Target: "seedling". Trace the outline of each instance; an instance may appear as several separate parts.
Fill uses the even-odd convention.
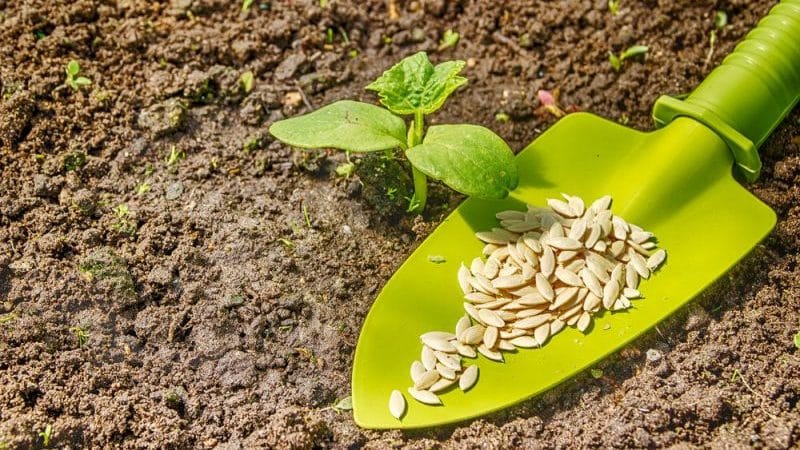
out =
[[[715,12],[714,18],[714,22],[715,28],[710,31],[709,38],[709,50],[703,65],[708,65],[710,62],[712,57],[715,50],[715,46],[717,39],[717,31],[722,29],[728,24],[728,20],[727,13],[721,10]]]
[[[88,78],[82,76],[78,76],[80,69],[79,63],[75,60],[70,60],[65,69],[66,73],[66,77],[65,84],[73,89],[73,90],[78,91],[81,87],[88,86],[92,83]]]
[[[79,348],[82,348],[84,344],[88,341],[89,336],[88,331],[85,327],[79,326],[74,326],[69,329],[76,337],[78,344]]]
[[[355,163],[348,161],[337,166],[335,170],[338,175],[347,179],[354,173],[355,169]]]
[[[345,411],[349,411],[353,409],[352,402],[352,398],[350,395],[339,400],[333,405],[332,404],[332,409],[338,413]]]
[[[558,103],[558,99],[560,92],[558,88],[557,88],[552,92],[545,90],[537,90],[537,98],[541,103],[543,108],[558,119],[566,114],[559,106]]]
[[[516,163],[511,150],[504,140],[487,128],[471,124],[435,125],[425,129],[425,116],[437,111],[455,90],[467,83],[467,79],[458,75],[465,65],[465,61],[449,61],[433,66],[424,52],[419,52],[402,60],[365,88],[376,92],[386,109],[370,104],[346,100],[339,101],[302,116],[276,122],[270,128],[270,133],[283,142],[297,147],[312,149],[327,147],[358,153],[401,149],[412,166],[414,193],[409,199],[409,212],[422,213],[427,199],[427,176],[441,181],[455,190],[464,194],[489,199],[505,198],[518,184]],[[414,116],[407,129],[404,119],[399,116]]]
[[[308,228],[312,228],[312,225],[309,212],[308,211],[307,206],[303,203],[302,208],[303,214],[305,222]]]
[[[502,112],[499,112],[495,114],[495,120],[501,123],[506,123],[510,120],[510,116],[506,113]]]
[[[608,0],[608,7],[609,11],[612,15],[616,15],[619,13],[619,9],[621,1],[622,0]]]
[[[52,435],[52,433],[53,429],[51,424],[47,424],[44,430],[39,432],[38,434],[42,439],[42,444],[44,448],[49,447]]]
[[[243,0],[242,4],[242,8],[241,10],[242,12],[246,12],[252,5],[254,2],[254,0]]]
[[[649,47],[642,45],[635,45],[628,48],[618,55],[618,56],[610,52],[609,53],[609,62],[614,70],[618,72],[621,68],[625,60],[639,55],[644,55],[649,51]]]
[[[129,220],[130,212],[129,207],[125,204],[120,204],[113,210],[117,218],[117,219],[112,225],[115,230],[120,233],[132,236],[136,233],[136,225]]]
[[[150,191],[151,187],[149,183],[145,181],[139,184],[136,188],[135,192],[137,196],[141,196]]]
[[[165,161],[165,162],[168,167],[172,167],[178,164],[179,161],[185,159],[186,156],[184,152],[173,145],[171,148],[170,152]]]
[[[453,29],[449,29],[444,32],[442,39],[440,40],[440,44],[438,50],[441,51],[450,48],[454,47],[458,42],[460,37],[459,33],[452,30]]]
[[[254,84],[254,75],[252,71],[247,71],[241,75],[240,79],[240,83],[245,93],[249,93],[252,91]]]
[[[800,332],[798,332],[798,333],[794,335],[793,341],[796,348],[800,349]]]

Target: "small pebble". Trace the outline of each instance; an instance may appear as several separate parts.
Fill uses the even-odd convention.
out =
[[[657,362],[662,359],[663,355],[662,354],[659,350],[653,349],[648,349],[646,352],[646,357],[649,362],[653,362],[653,363]]]

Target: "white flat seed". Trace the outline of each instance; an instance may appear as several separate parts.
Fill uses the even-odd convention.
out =
[[[556,258],[558,263],[564,263],[568,261],[578,255],[578,251],[567,250],[569,251],[563,251],[559,252]]]
[[[554,199],[548,199],[547,203],[554,211],[563,216],[568,217],[574,217],[578,215],[575,211],[574,212],[568,203],[560,200]]]
[[[524,265],[522,271],[522,275],[521,275],[526,282],[530,281],[535,275],[535,269],[530,265]]]
[[[440,377],[452,380],[456,379],[456,371],[444,365],[445,364],[438,363],[436,366],[436,370]]]
[[[482,309],[478,311],[478,316],[482,322],[490,326],[499,327],[497,328],[504,326],[505,324],[504,320],[499,316],[497,312],[490,310]]]
[[[539,267],[539,259],[536,253],[524,243],[518,243],[518,247],[522,247],[521,251],[526,261],[530,266],[535,267]]]
[[[408,393],[416,400],[424,404],[433,405],[441,405],[442,403],[439,397],[435,394],[427,390],[421,390],[413,388],[408,388]]]
[[[591,204],[590,208],[596,212],[600,212],[604,210],[608,210],[611,204],[612,199],[608,194],[597,199]]]
[[[427,346],[434,350],[437,350],[449,353],[455,353],[456,351],[455,347],[447,340],[441,338],[422,335],[424,336],[420,336],[421,341]]]
[[[434,384],[440,377],[440,373],[435,370],[429,370],[419,377],[419,378],[414,384],[415,389],[426,389]]]
[[[464,298],[471,303],[479,304],[492,302],[496,300],[496,297],[480,292],[473,292],[465,295]]]
[[[537,291],[537,292],[530,294],[525,295],[517,299],[517,302],[523,305],[535,306],[538,305],[544,305],[550,302],[546,299]]]
[[[484,344],[480,344],[477,349],[479,353],[489,359],[500,362],[505,362],[501,352],[488,349]]]
[[[650,275],[650,271],[646,264],[646,260],[640,255],[634,251],[630,250],[628,254],[630,258],[630,262],[631,266],[635,269],[638,275],[643,278],[648,279]]]
[[[534,286],[527,285],[519,288],[508,291],[515,296],[522,297],[530,295],[540,295],[538,291]]]
[[[509,341],[500,339],[498,342],[497,346],[497,350],[510,352],[511,351],[515,351],[516,347],[512,344]]]
[[[665,250],[661,249],[652,254],[646,262],[646,266],[650,269],[654,271],[658,269],[665,260],[666,258],[666,254]]]
[[[607,251],[608,246],[606,242],[606,241],[599,240],[592,248],[592,249],[598,252],[603,253]]]
[[[633,299],[640,298],[642,297],[641,293],[636,289],[633,289],[627,287],[623,289],[623,295],[629,299]]]
[[[482,254],[487,257],[492,254],[495,250],[499,248],[500,246],[493,244],[487,244],[483,247],[482,252]]]
[[[561,291],[556,297],[549,309],[552,310],[558,309],[567,304],[577,296],[579,289],[578,287],[570,287]]]
[[[457,350],[459,355],[469,358],[474,358],[478,355],[475,350],[472,346],[464,344],[460,342],[455,342],[454,345]]]
[[[652,238],[653,234],[649,232],[641,231],[643,230],[633,229],[629,238],[633,241],[638,244],[642,244]]]
[[[542,274],[546,277],[553,273],[554,269],[555,269],[556,259],[552,249],[548,245],[543,245],[542,255],[540,259],[540,269]]]
[[[650,250],[655,249],[657,245],[653,242],[651,241],[647,241],[649,242],[642,243],[641,246],[644,249],[649,251]]]
[[[496,310],[498,311],[495,311],[500,318],[505,322],[510,322],[514,320],[516,320],[516,313],[511,311],[500,310]]]
[[[427,389],[431,392],[436,393],[443,391],[452,386],[456,383],[456,378],[450,379],[444,377],[441,378],[435,383]]]
[[[550,336],[553,336],[560,332],[565,326],[565,322],[560,319],[557,318],[550,322]]]
[[[626,222],[622,218],[618,216],[613,216],[612,219],[613,233],[615,238],[622,241],[625,241],[627,236],[628,230],[628,226]]]
[[[618,300],[625,309],[630,308],[631,306],[631,300],[624,296],[621,296]]]
[[[522,239],[524,244],[534,252],[537,253],[542,253],[542,248],[541,244],[539,241],[539,237],[536,237],[530,233],[526,233]]]
[[[509,330],[500,330],[500,336],[502,339],[511,340],[518,337],[523,336],[527,334],[527,330],[517,329],[513,329]]]
[[[490,280],[489,280],[480,273],[476,273],[471,280],[471,284],[478,290],[485,293],[490,294],[497,294],[500,292],[495,288],[493,287]],[[476,283],[472,283],[473,280]]]
[[[648,250],[643,246],[636,243],[629,239],[626,243],[628,246],[639,254],[643,256],[648,255]]]
[[[503,226],[508,230],[512,232],[521,233],[533,230],[539,227],[540,224],[538,222],[524,221],[515,221],[514,223],[510,223]]]
[[[557,238],[561,238],[565,237],[565,232],[563,226],[561,222],[555,221],[549,228],[547,234],[547,239]]]
[[[471,365],[464,370],[459,379],[459,388],[464,392],[470,389],[476,383],[479,373],[477,365]]]
[[[456,325],[455,330],[455,334],[456,336],[460,336],[464,331],[465,330],[471,326],[471,321],[467,315],[463,315],[459,320]]]
[[[478,309],[473,305],[471,303],[465,302],[463,306],[468,315],[474,320],[480,323],[483,323],[480,318],[478,314]]]
[[[513,346],[521,348],[533,348],[539,345],[538,344],[534,337],[530,336],[521,336],[514,338],[509,341]]]
[[[498,220],[526,220],[526,213],[522,211],[512,210],[508,210],[499,212],[495,215]]]
[[[639,276],[635,269],[632,268],[629,262],[625,269],[625,275],[626,281],[625,285],[629,288],[633,289],[637,289],[639,284]]]
[[[413,382],[416,383],[419,379],[427,370],[420,361],[415,361],[411,364],[410,371],[410,375]]]
[[[485,328],[481,325],[474,325],[469,328],[461,335],[459,339],[463,344],[472,345],[476,345],[482,342],[483,336],[485,332]]]
[[[487,348],[494,349],[498,341],[498,337],[499,333],[498,328],[491,326],[486,329],[483,338],[483,343]]]
[[[623,253],[625,249],[625,245],[624,241],[616,241],[612,243],[610,247],[612,256],[616,258],[623,254]]]
[[[622,263],[618,263],[612,270],[610,275],[611,279],[617,280],[618,284],[622,285],[624,273],[624,266]]]
[[[567,234],[567,237],[574,240],[579,241],[582,239],[587,229],[586,221],[583,219],[577,219],[573,224]]]
[[[585,211],[585,206],[584,202],[580,197],[576,196],[569,196],[568,200],[568,204],[570,208],[575,214],[578,217],[583,215]]]
[[[579,331],[584,332],[586,331],[591,323],[591,315],[586,311],[582,312],[582,313],[577,321],[576,326]]]
[[[581,287],[584,285],[580,277],[573,272],[572,272],[560,267],[555,269],[555,274],[558,279],[564,283],[570,286],[577,286]]]
[[[482,273],[484,268],[484,263],[482,259],[478,257],[477,257],[472,260],[472,261],[470,265],[470,270],[471,274]]]
[[[435,354],[439,363],[453,370],[457,371],[461,371],[461,364],[460,357],[454,355],[450,355],[442,352],[434,351]]]
[[[508,245],[504,245],[499,247],[489,254],[489,258],[501,262],[505,261],[509,257],[508,250]]]
[[[549,303],[535,308],[526,309],[516,312],[516,318],[521,319],[534,316],[540,314],[548,309]]]
[[[529,305],[520,304],[518,300],[515,300],[501,307],[501,310],[510,311],[517,311],[525,309],[529,307]]]
[[[554,292],[552,287],[543,273],[537,273],[535,276],[535,281],[536,287],[539,292],[545,299],[550,300],[554,300]]]
[[[600,281],[603,283],[607,283],[610,279],[608,274],[604,267],[591,259],[587,259],[587,267],[598,279]]]
[[[536,328],[549,321],[552,317],[549,313],[545,313],[534,316],[521,319],[514,322],[511,326],[518,329],[528,330]]]
[[[585,248],[592,248],[598,241],[601,236],[601,228],[599,224],[592,224],[588,236],[585,242]]]
[[[602,285],[601,285],[599,280],[589,268],[583,268],[580,272],[580,276],[583,283],[594,295],[598,297],[602,297],[603,293]]]
[[[493,231],[484,231],[476,233],[476,237],[482,241],[486,243],[502,245],[500,244],[506,244],[511,241],[515,241],[517,236],[516,234],[500,228],[493,228]]]
[[[499,308],[513,301],[509,298],[504,298],[502,297],[490,302],[475,305],[478,310],[483,309],[489,309],[494,310]]]
[[[498,272],[498,276],[503,277],[505,277],[513,275],[519,272],[519,267],[514,265],[507,265],[509,266],[505,266]]]
[[[519,250],[516,243],[509,243],[508,246],[509,256],[518,266],[522,266],[526,264],[524,256]]]
[[[619,285],[616,279],[612,279],[604,286],[603,293],[603,305],[606,309],[610,309],[613,305],[619,294]]]
[[[433,370],[437,362],[437,359],[433,350],[427,346],[423,346],[421,353],[421,359],[423,367],[428,371]]]
[[[576,326],[578,321],[580,318],[581,317],[580,314],[575,314],[566,320],[566,325],[569,326]]]
[[[583,244],[578,240],[567,237],[550,237],[547,241],[548,245],[555,248],[562,250],[577,250],[583,248]]]
[[[586,264],[585,259],[575,259],[564,267],[566,270],[577,274],[584,268]]]
[[[489,258],[484,265],[482,273],[486,278],[491,280],[497,276],[500,268],[498,261],[492,258]]]
[[[421,339],[425,340],[426,339],[441,339],[447,341],[454,339],[456,335],[452,333],[448,332],[440,331],[430,331],[432,332],[427,332],[421,335]]]
[[[472,292],[472,288],[469,282],[470,275],[469,270],[466,266],[462,263],[458,271],[458,279],[459,285],[462,291],[466,294]]]
[[[500,277],[492,280],[492,286],[498,289],[509,289],[518,287],[524,285],[527,280],[520,275],[512,275],[510,276]]]
[[[390,395],[389,403],[388,405],[391,415],[398,420],[402,417],[406,410],[407,405],[404,397],[399,390],[393,390]]]
[[[546,342],[550,334],[550,324],[545,323],[534,330],[534,338],[539,346],[543,346]]]
[[[597,309],[602,303],[602,297],[598,296],[591,292],[586,296],[584,301],[583,306],[584,311],[593,311]]]

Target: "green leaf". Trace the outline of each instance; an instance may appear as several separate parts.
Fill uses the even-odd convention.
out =
[[[798,332],[794,337],[794,344],[796,347],[796,348],[800,349],[800,332]]]
[[[339,400],[332,408],[338,412],[352,410],[353,406],[352,405],[352,398],[350,395]]]
[[[614,54],[613,53],[609,53],[609,62],[611,66],[615,71],[619,71],[621,67],[621,62],[619,58]]]
[[[240,80],[242,87],[246,93],[250,93],[252,91],[254,84],[254,75],[252,71],[246,71],[241,75]]]
[[[66,67],[66,73],[69,75],[74,76],[78,74],[80,70],[80,68],[79,63],[75,60],[70,60]]]
[[[714,21],[716,28],[721,29],[725,27],[728,23],[728,17],[726,12],[722,10],[719,10],[715,12]]]
[[[636,45],[628,48],[620,54],[619,59],[623,61],[629,58],[647,53],[649,50],[649,46],[640,45]]]
[[[442,39],[440,40],[440,44],[438,50],[440,51],[449,48],[454,47],[458,42],[460,37],[459,33],[451,29],[449,29],[444,32]]]
[[[91,84],[91,82],[88,78],[84,77],[79,77],[74,80],[74,81],[76,85],[81,86],[86,86]]]
[[[467,79],[458,75],[465,65],[465,61],[450,61],[439,64],[434,67],[430,62],[425,52],[419,52],[402,60],[365,88],[377,92],[380,98],[381,103],[394,113],[404,115],[419,112],[429,114],[439,109],[443,104],[449,95],[459,87],[467,83]]]
[[[276,122],[270,126],[269,130],[272,135],[283,142],[293,146],[304,148],[323,148],[327,147],[356,152],[368,152],[398,147],[405,148],[406,126],[402,119],[377,106],[353,101],[344,100],[331,104],[305,115]]]
[[[430,127],[423,143],[410,149],[406,153],[409,160],[416,168],[432,178],[442,181],[456,191],[472,196],[491,199],[505,198],[518,184],[517,167],[512,151],[500,137],[487,128],[475,125],[439,125]]]

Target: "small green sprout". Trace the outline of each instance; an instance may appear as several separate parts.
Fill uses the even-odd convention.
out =
[[[354,49],[351,49],[348,53],[348,54],[351,59],[355,59],[358,55],[358,50]]]
[[[354,173],[355,169],[355,164],[349,161],[338,165],[335,170],[338,175],[347,179]]]
[[[796,348],[800,349],[800,332],[799,332],[794,336],[793,341]]]
[[[144,181],[139,184],[138,184],[136,188],[135,193],[137,196],[141,196],[150,191],[151,187],[149,183],[145,181]]]
[[[252,71],[246,71],[241,75],[240,79],[240,83],[245,93],[250,93],[254,86],[254,75]]]
[[[319,0],[319,4],[320,8],[326,8],[328,5],[328,0]]]
[[[345,411],[349,411],[353,409],[352,402],[352,396],[348,396],[338,400],[333,406],[332,404],[332,409],[338,413]]]
[[[460,38],[460,34],[452,29],[447,29],[444,33],[439,45],[438,50],[441,51],[450,48],[455,47],[458,42]]]
[[[506,123],[510,120],[510,116],[506,113],[502,112],[499,112],[495,114],[495,120],[498,122],[502,123]]]
[[[619,9],[621,1],[622,0],[608,0],[608,7],[609,11],[612,15],[616,15],[619,13]]]
[[[294,249],[296,245],[294,242],[289,239],[285,238],[279,238],[278,241],[282,244],[288,249]]]
[[[610,52],[609,53],[609,62],[612,67],[615,71],[619,72],[622,66],[623,62],[627,59],[640,55],[646,54],[649,50],[649,46],[639,45],[635,45],[628,48],[618,55],[618,56]]]
[[[17,319],[17,317],[14,313],[10,313],[3,316],[0,316],[0,325],[6,324],[11,322]]]
[[[598,379],[602,378],[604,374],[603,370],[602,369],[598,369],[595,368],[591,369],[590,368],[590,373],[593,378]]]
[[[302,208],[305,222],[308,228],[312,228],[312,225],[309,212],[308,213],[307,205],[303,203]]]
[[[326,40],[325,40],[327,44],[332,44],[334,40],[334,32],[333,28],[327,28],[326,33]]]
[[[397,188],[395,187],[388,187],[387,190],[386,194],[388,199],[390,200],[394,200],[396,197],[397,192]]]
[[[728,23],[728,17],[726,12],[721,10],[715,11],[714,20],[714,24],[715,28],[710,31],[709,36],[709,50],[703,65],[707,65],[709,64],[714,53],[718,35],[717,34],[718,31],[723,29]]]
[[[132,236],[136,233],[136,224],[129,220],[130,214],[130,210],[127,204],[121,204],[113,209],[117,219],[112,225],[115,230],[120,233]]]
[[[464,194],[486,199],[502,199],[517,186],[518,180],[516,163],[511,150],[504,140],[487,128],[470,124],[436,125],[425,128],[425,116],[437,112],[454,91],[467,83],[467,79],[459,75],[466,63],[462,61],[447,61],[434,66],[425,52],[419,52],[404,59],[386,71],[365,89],[376,91],[385,109],[371,104],[345,100],[325,106],[309,114],[276,122],[269,129],[271,134],[286,144],[307,149],[330,148],[359,153],[391,150],[400,148],[412,166],[414,193],[409,199],[408,212],[419,214],[424,210],[427,199],[427,177],[433,178]],[[400,116],[412,116],[413,120],[408,125]]]
[[[175,145],[171,145],[171,149],[169,154],[165,160],[167,167],[172,167],[178,164],[180,160],[182,160],[186,158],[185,152],[179,149]]]
[[[82,152],[78,151],[69,154],[64,157],[64,171],[68,172],[76,170],[86,164],[86,154]]]
[[[726,12],[722,10],[718,10],[715,12],[714,21],[715,27],[718,29],[723,29],[728,23],[728,17]]]
[[[75,335],[79,348],[82,348],[84,344],[88,341],[89,336],[88,331],[85,327],[79,326],[74,326],[69,329],[70,333],[71,332]]]
[[[38,431],[38,436],[42,438],[42,445],[46,448],[50,446],[50,442],[52,437],[53,428],[51,424],[47,424],[44,430],[39,432]]]
[[[70,60],[65,69],[66,73],[66,77],[65,84],[73,89],[73,90],[78,91],[82,87],[91,85],[91,80],[85,77],[81,76],[76,76],[80,73],[80,68],[79,63],[75,60]]]
[[[243,0],[242,5],[241,11],[244,12],[245,12],[251,7],[254,2],[254,0]]]

